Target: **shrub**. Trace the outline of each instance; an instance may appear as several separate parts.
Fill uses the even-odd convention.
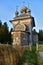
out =
[[[31,65],[35,65],[36,63],[36,58],[35,60],[36,56],[33,52],[26,50],[25,50],[23,54],[21,60],[22,58],[21,63],[20,65],[25,65],[23,64]]]

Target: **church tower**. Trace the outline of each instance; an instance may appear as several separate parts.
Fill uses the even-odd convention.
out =
[[[19,13],[16,9],[15,16],[12,21],[11,19],[10,21],[13,25],[13,29],[11,33],[12,35],[13,42],[12,45],[19,46],[27,45],[32,44],[33,44],[33,40],[32,37],[33,39],[32,30],[34,26],[35,28],[35,23],[34,18],[35,17],[31,16],[31,11],[28,7],[24,6],[23,5],[20,9],[20,15]]]

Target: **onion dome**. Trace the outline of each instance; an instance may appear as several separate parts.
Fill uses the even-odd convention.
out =
[[[17,10],[15,13],[15,16],[18,16],[19,12]]]
[[[25,6],[21,7],[21,8],[20,12],[23,13],[25,12],[26,13],[27,8],[28,7]]]
[[[26,12],[28,12],[26,13],[30,15],[31,14],[31,10],[28,8]]]
[[[27,13],[31,12],[31,10],[29,9],[27,9]]]

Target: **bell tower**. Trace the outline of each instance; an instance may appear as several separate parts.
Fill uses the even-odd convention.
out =
[[[34,18],[35,17],[31,16],[31,11],[28,7],[24,6],[23,5],[20,9],[20,15],[17,13],[19,13],[16,9],[15,16],[12,21],[11,19],[10,21],[13,25],[13,29],[11,33],[12,35],[13,42],[12,45],[21,46],[26,45],[33,44],[32,37],[32,30],[34,26],[35,28],[35,23]]]

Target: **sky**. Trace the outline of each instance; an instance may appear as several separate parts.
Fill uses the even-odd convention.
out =
[[[18,6],[18,10],[20,13],[20,9],[23,5],[23,2],[25,2],[25,6],[29,7],[27,6],[29,5],[30,10],[31,8],[31,14],[34,18],[35,19],[35,23],[36,27],[35,28],[38,32],[40,28],[41,29],[43,30],[43,0],[0,0],[0,21],[1,19],[2,23],[7,22],[9,29],[11,29],[13,25],[8,21],[11,20],[14,18],[16,9],[16,6]]]

